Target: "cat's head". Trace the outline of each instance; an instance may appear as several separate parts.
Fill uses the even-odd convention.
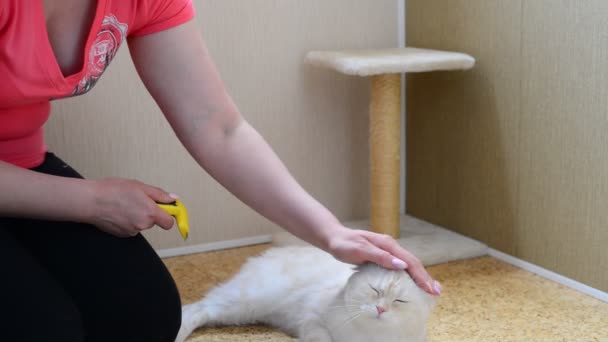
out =
[[[389,270],[373,264],[367,264],[357,267],[356,271],[350,278],[344,290],[343,297],[345,306],[352,315],[360,314],[356,320],[358,324],[362,324],[380,329],[402,330],[408,332],[423,331],[434,305],[435,299],[417,286],[408,273],[404,271]]]

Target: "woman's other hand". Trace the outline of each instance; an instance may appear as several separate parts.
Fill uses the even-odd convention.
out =
[[[159,207],[156,203],[171,203],[178,197],[158,188],[135,180],[115,178],[109,178],[92,182],[92,189],[93,199],[90,205],[90,222],[100,229],[115,236],[124,237],[133,236],[156,225],[168,230],[172,228],[174,223],[173,218]]]

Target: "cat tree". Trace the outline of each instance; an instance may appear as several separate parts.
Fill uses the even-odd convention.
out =
[[[400,171],[401,119],[401,73],[426,72],[448,70],[464,70],[472,68],[475,62],[471,56],[461,53],[413,48],[399,48],[397,49],[342,51],[314,51],[307,54],[306,59],[308,63],[335,70],[341,73],[371,78],[370,129],[369,133],[370,147],[370,177],[371,215],[370,220],[343,222],[346,226],[355,229],[363,229],[391,235],[396,238],[400,245],[418,257],[425,266],[485,255],[489,249],[485,244],[443,228],[407,215],[400,215],[400,187],[401,175]],[[304,245],[308,244],[283,230],[273,234],[273,242],[275,246]]]
[[[396,238],[400,236],[400,187],[401,103],[401,73],[447,70],[464,70],[472,68],[475,62],[474,58],[466,54],[453,52],[414,48],[394,48],[396,49],[325,51],[312,51],[307,54],[306,61],[313,65],[329,68],[344,74],[371,78],[370,128],[369,132],[370,148],[370,198],[371,207],[370,228],[374,231],[390,235]]]

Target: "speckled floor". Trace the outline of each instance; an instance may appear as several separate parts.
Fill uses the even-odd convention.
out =
[[[574,341],[578,342],[595,341],[608,342],[608,303],[604,303],[490,257],[482,257],[430,267],[429,272],[442,283],[444,291],[429,323],[429,341],[482,341],[486,342],[501,341]],[[211,287],[225,280],[235,273],[248,256],[254,255],[266,249],[270,245],[259,245],[250,247],[165,259],[167,264],[179,287],[184,303],[195,301]],[[263,326],[198,329],[188,341],[193,342],[296,341],[282,333]]]

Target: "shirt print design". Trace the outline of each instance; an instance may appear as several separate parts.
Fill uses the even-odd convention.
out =
[[[120,23],[114,15],[110,14],[105,16],[102,22],[101,28],[89,52],[87,69],[83,78],[81,79],[72,92],[71,96],[75,96],[83,94],[92,89],[117,53],[118,49],[125,38],[128,30],[128,25],[124,23]]]

